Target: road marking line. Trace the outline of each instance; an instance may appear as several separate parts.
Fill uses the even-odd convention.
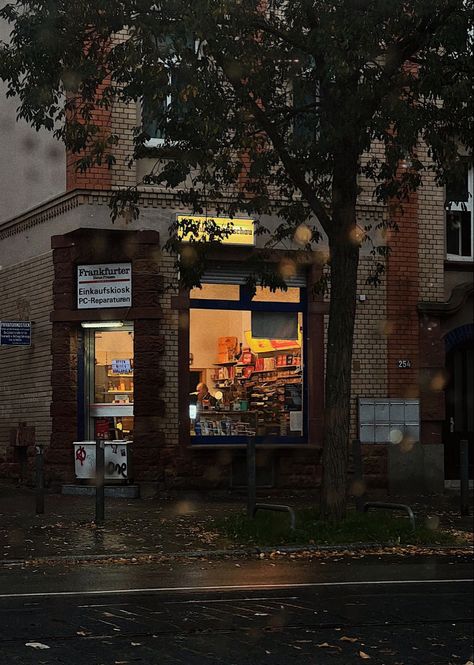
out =
[[[121,595],[145,593],[184,592],[231,591],[266,589],[284,589],[351,586],[389,585],[412,584],[438,584],[474,582],[473,578],[463,578],[459,579],[393,580],[353,581],[330,582],[298,583],[256,584],[228,585],[196,586],[168,587],[159,587],[124,589],[96,590],[44,592],[14,593],[0,594],[0,599],[15,598],[79,596]]]

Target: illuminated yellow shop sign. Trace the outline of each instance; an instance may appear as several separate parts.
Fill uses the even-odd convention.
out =
[[[209,240],[210,223],[214,223],[218,228],[230,232],[224,237],[215,239],[226,245],[254,246],[255,242],[254,220],[244,218],[234,218],[186,215],[177,215],[178,229],[178,235],[182,241],[186,242],[197,241],[205,241]],[[191,230],[190,225],[197,225]]]

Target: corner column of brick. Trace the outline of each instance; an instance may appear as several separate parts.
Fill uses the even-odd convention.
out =
[[[161,332],[159,319],[136,319],[134,323],[134,429],[133,462],[134,475],[141,480],[162,480],[165,461],[161,459],[165,441],[162,422],[166,407],[165,389],[166,373],[163,367],[163,357],[165,341]],[[138,309],[159,306],[161,295],[163,291],[163,279],[158,261],[147,257],[149,247],[142,245],[139,250],[140,254],[133,262],[132,270],[134,307]]]
[[[403,202],[403,213],[399,210],[393,211],[390,218],[398,224],[399,230],[392,232],[390,243],[391,253],[388,260],[387,279],[387,322],[386,327],[388,339],[388,397],[415,398],[419,397],[419,332],[417,306],[419,299],[419,258],[418,235],[418,200],[416,194],[412,194],[409,202]],[[398,360],[409,360],[411,367],[398,367]]]
[[[52,421],[52,429],[50,446],[46,453],[46,467],[48,479],[53,481],[73,480],[73,455],[72,442],[77,436],[77,361],[78,343],[76,326],[62,322],[54,322],[51,343],[52,365],[51,377],[52,399],[50,410]],[[74,290],[73,247],[62,247],[54,249],[53,258],[54,269],[53,300],[55,309],[72,309],[74,305]]]

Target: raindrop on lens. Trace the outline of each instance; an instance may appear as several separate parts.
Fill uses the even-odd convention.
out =
[[[389,439],[390,437],[390,442],[394,444],[400,444],[403,438],[403,434],[401,430],[397,429],[392,429],[390,432]]]

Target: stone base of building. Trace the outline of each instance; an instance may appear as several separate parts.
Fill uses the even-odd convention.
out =
[[[140,497],[140,489],[138,485],[134,484],[132,485],[106,485],[104,488],[105,497],[115,498],[134,499]],[[95,486],[85,485],[66,484],[61,486],[61,494],[72,496],[95,496]]]

